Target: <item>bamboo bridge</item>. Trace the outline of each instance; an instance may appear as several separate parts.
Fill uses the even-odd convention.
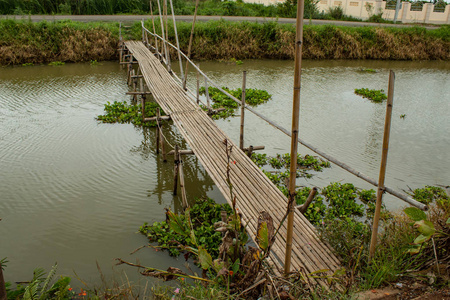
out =
[[[190,45],[187,56],[180,49],[174,20],[176,46],[169,42],[160,15],[162,37],[156,33],[153,19],[153,32],[149,31],[142,21],[142,41],[123,41],[120,34],[120,63],[128,68],[128,83],[133,87],[133,91],[126,93],[136,98],[140,94],[144,121],[156,121],[158,126],[156,146],[158,154],[160,146],[165,160],[167,154],[165,150],[164,137],[161,127],[163,121],[171,119],[191,149],[179,149],[177,145],[168,154],[174,154],[174,195],[176,192],[179,179],[181,189],[183,206],[187,207],[181,156],[194,153],[230,205],[236,196],[236,206],[251,238],[256,241],[258,218],[262,212],[268,212],[272,218],[275,228],[280,228],[271,249],[269,260],[277,273],[282,273],[286,248],[292,237],[292,248],[289,268],[304,271],[307,275],[318,271],[332,275],[340,268],[340,262],[329,247],[319,239],[315,228],[303,215],[299,209],[295,209],[293,220],[293,232],[288,233],[288,225],[290,221],[286,222],[288,199],[251,160],[249,155],[254,150],[252,146],[244,149],[243,138],[244,111],[248,110],[290,137],[292,133],[245,105],[245,101],[235,98],[209,78],[190,59]],[[212,85],[241,106],[241,135],[238,147],[216,124],[210,116],[214,111],[210,106],[208,84]],[[384,177],[380,176],[379,182],[363,174],[298,138],[298,142],[328,160],[356,176],[378,187],[378,197],[381,204],[381,194],[387,192],[408,203],[426,211],[427,206],[384,185]],[[146,97],[149,93],[167,115],[162,117],[158,108],[157,117],[145,118]],[[186,87],[186,77],[189,64],[197,71],[197,81],[196,94]],[[389,99],[385,129],[385,139],[389,140],[390,115],[388,123],[388,114],[392,109],[393,85],[394,75],[391,70]],[[181,79],[171,68],[170,46],[177,52]],[[200,76],[203,76],[206,90],[206,112],[201,108],[199,92],[200,88]],[[385,170],[387,151],[384,139],[382,166]],[[244,71],[243,94],[245,100],[245,73]],[[326,286],[325,280],[316,280],[320,284]],[[186,62],[186,69],[182,66],[183,58]]]
[[[255,240],[258,217],[262,211],[268,212],[273,219],[275,228],[283,223],[272,247],[272,253],[271,260],[278,268],[282,269],[285,250],[287,226],[283,220],[286,213],[287,199],[283,194],[237,145],[233,143],[204,110],[190,97],[188,93],[167,70],[160,61],[142,42],[126,41],[123,49],[130,54],[128,64],[138,64],[138,73],[134,77],[141,76],[156,101],[173,122],[196,156],[222,193],[230,205],[232,204],[227,176],[227,167],[232,160],[229,178],[233,187],[233,193],[237,196],[236,206],[248,228],[249,235]],[[296,269],[304,269],[308,274],[320,270],[328,270],[333,273],[339,266],[339,262],[327,245],[320,241],[313,226],[298,210],[294,219],[294,234],[292,256],[292,267]],[[228,158],[226,148],[232,146],[232,150]]]

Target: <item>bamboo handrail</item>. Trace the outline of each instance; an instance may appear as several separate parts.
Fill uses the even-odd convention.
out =
[[[361,179],[378,188],[378,184],[376,180],[356,170],[332,156],[327,154],[300,138],[298,138],[298,142],[315,153]],[[403,201],[422,210],[427,210],[428,206],[415,200],[411,197],[403,194],[387,186],[383,186],[385,191]],[[181,54],[201,75],[205,77],[210,84],[218,89],[223,93],[239,104],[242,102],[223,89],[206,75],[198,66],[182,52]],[[275,128],[279,130],[291,138],[292,133],[290,131],[256,111],[250,107],[246,106],[245,108]],[[162,37],[149,31],[144,27],[144,30],[162,40]],[[174,45],[167,41],[167,45],[168,45],[176,49]],[[144,25],[142,21],[142,27]]]

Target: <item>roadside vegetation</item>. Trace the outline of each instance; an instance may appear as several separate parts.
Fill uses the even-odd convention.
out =
[[[66,62],[97,61],[114,60],[118,58],[119,27],[117,23],[83,23],[70,21],[33,23],[28,21],[0,20],[0,65],[45,64],[55,61]],[[312,25],[304,27],[303,59],[371,59],[394,60],[450,60],[450,26],[443,26],[439,29],[429,30],[420,27],[404,28],[354,27],[342,27],[327,25]],[[198,60],[285,59],[294,59],[294,51],[295,27],[291,24],[263,23],[211,21],[196,24],[191,58]],[[192,23],[180,22],[177,24],[181,50],[187,52]],[[141,39],[140,23],[136,22],[124,38]],[[169,40],[175,41],[173,26],[169,24]],[[152,30],[152,21],[146,21],[146,27]],[[172,50],[173,59],[176,59],[176,51]]]

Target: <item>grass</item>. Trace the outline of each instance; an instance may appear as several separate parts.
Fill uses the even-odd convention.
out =
[[[0,64],[5,65],[28,64],[38,64],[54,62],[75,62],[96,60],[98,61],[115,59],[117,55],[118,31],[118,24],[100,23],[84,23],[68,21],[56,22],[45,22],[33,23],[28,21],[0,20]]]
[[[0,20],[0,65],[34,64],[49,63],[53,61],[70,62],[114,60],[118,57],[117,49],[119,28],[118,23],[83,23],[70,21],[33,23],[28,21]],[[420,27],[404,28],[344,27],[325,25],[309,25],[304,28],[303,58],[310,59],[373,59],[396,60],[450,60],[450,26],[443,26],[439,29],[429,30]],[[295,29],[292,24],[279,24],[274,22],[262,23],[243,22],[239,23],[222,21],[198,22],[195,27],[192,56],[196,60],[232,60],[239,61],[245,59],[294,59],[294,50]],[[187,53],[191,24],[186,22],[181,22],[177,24],[181,49]],[[131,37],[137,40],[141,39],[140,23],[136,22],[130,30]],[[169,24],[169,39],[174,42],[173,26]],[[152,28],[151,21],[146,21],[147,28]],[[172,50],[173,59],[177,58],[173,49]]]

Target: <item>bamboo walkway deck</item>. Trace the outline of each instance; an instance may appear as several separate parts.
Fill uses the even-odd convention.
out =
[[[144,79],[154,98],[162,108],[171,118],[193,151],[227,200],[231,204],[228,185],[226,179],[227,159],[224,140],[228,140],[229,145],[233,145],[231,160],[237,162],[231,166],[230,175],[234,193],[237,197],[237,209],[242,213],[244,222],[248,224],[248,231],[253,240],[255,239],[258,216],[264,210],[272,216],[276,229],[286,213],[287,199],[282,193],[251,160],[245,153],[240,150],[199,106],[191,101],[181,86],[177,83],[160,62],[145,46],[142,42],[128,41],[124,44],[137,61]],[[307,273],[327,269],[333,272],[339,267],[339,261],[331,252],[327,245],[321,242],[317,236],[315,229],[310,223],[300,212],[295,211],[292,262],[292,269],[304,269]],[[278,267],[282,267],[284,262],[287,228],[284,222],[273,246],[271,259]]]

